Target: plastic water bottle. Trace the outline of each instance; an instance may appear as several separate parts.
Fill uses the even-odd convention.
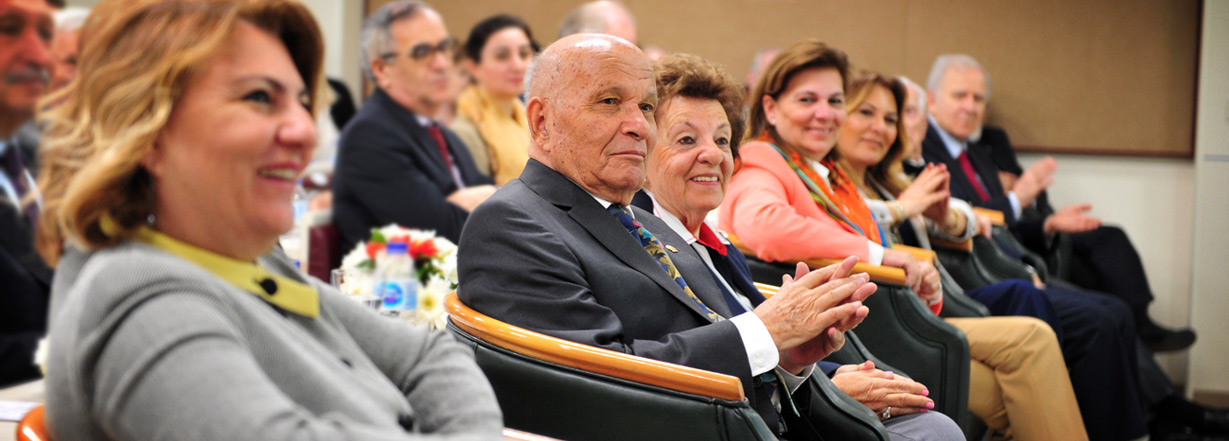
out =
[[[285,253],[292,261],[301,271],[306,264],[308,242],[306,237],[308,217],[307,218],[308,198],[301,184],[296,187],[292,205],[294,226],[280,237],[279,241]]]
[[[378,287],[377,295],[382,299],[382,310],[393,315],[398,315],[402,312],[416,310],[417,304],[418,283],[413,261],[409,255],[406,243],[395,242],[387,244],[385,259],[378,271],[377,279]]]

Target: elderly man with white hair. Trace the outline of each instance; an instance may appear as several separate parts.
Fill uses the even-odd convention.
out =
[[[856,258],[809,273],[801,267],[798,278],[784,284],[779,293],[747,312],[736,315],[714,279],[703,262],[692,253],[665,252],[689,247],[670,240],[669,227],[651,213],[628,205],[646,180],[646,158],[658,135],[654,114],[658,101],[653,68],[640,50],[620,37],[578,33],[559,40],[544,51],[533,68],[529,84],[527,112],[531,133],[530,160],[523,172],[472,213],[461,239],[458,258],[460,281],[458,297],[474,309],[511,324],[553,336],[639,356],[732,375],[740,379],[752,405],[770,428],[794,440],[822,439],[822,428],[810,423],[809,398],[817,386],[807,380],[819,360],[844,345],[843,331],[856,327],[869,311],[860,302],[876,289],[864,275],[849,275]],[[923,413],[911,420],[919,426],[914,439],[956,439],[963,436],[953,422],[938,413]],[[794,402],[798,412],[779,409]]]

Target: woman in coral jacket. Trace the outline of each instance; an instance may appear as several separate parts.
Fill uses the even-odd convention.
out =
[[[845,93],[848,64],[844,53],[817,41],[805,41],[789,47],[774,60],[750,95],[748,142],[740,148],[741,164],[731,180],[720,214],[720,227],[739,237],[763,260],[790,262],[813,258],[842,258],[851,254],[871,264],[903,268],[908,284],[936,315],[942,304],[939,275],[932,265],[912,259],[907,253],[891,249],[889,240],[875,221],[853,182],[835,164],[834,147],[846,118]],[[1037,440],[1087,438],[1055,334],[1046,323],[1031,317],[997,317],[947,320],[967,334],[971,358],[969,409],[985,422],[997,437]]]

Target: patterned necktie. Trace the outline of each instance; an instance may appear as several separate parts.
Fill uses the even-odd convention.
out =
[[[617,218],[622,225],[644,248],[678,284],[692,301],[701,308],[711,321],[720,321],[724,319],[704,304],[694,293],[685,281],[666,252],[661,242],[634,220],[631,215],[630,209],[614,202],[608,207],[608,211]]]
[[[17,199],[13,204],[20,207],[27,221],[31,227],[37,224],[38,216],[38,204],[32,202],[23,206],[22,201],[29,192],[24,164],[20,156],[19,147],[14,144],[9,144],[0,160],[4,173],[8,178],[15,192]]]
[[[966,176],[973,186],[982,202],[987,202],[990,198],[988,192],[979,178],[968,157],[967,150],[961,152],[957,159],[961,166]]]

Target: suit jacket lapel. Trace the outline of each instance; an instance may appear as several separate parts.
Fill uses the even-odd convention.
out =
[[[50,286],[52,275],[51,269],[45,265],[33,247],[33,233],[25,223],[25,218],[7,197],[0,195],[0,248],[4,249],[42,284]]]
[[[763,297],[755,286],[745,257],[737,248],[731,245],[727,245],[727,259],[731,264],[730,266],[735,269],[735,273],[733,284],[738,290],[752,300],[753,306],[757,306],[763,300],[755,301]]]
[[[667,251],[672,261],[696,296],[707,306],[722,316],[727,318],[731,317],[731,313],[712,272],[704,262],[693,247],[650,212],[637,208],[635,214],[637,220],[665,245],[675,248],[676,252]],[[685,296],[682,300],[690,304],[695,305]],[[702,313],[698,306],[694,309]]]
[[[998,169],[986,148],[979,145],[970,143],[967,148],[968,156],[974,168],[991,197],[1005,193],[997,173]]]
[[[528,187],[548,201],[566,211],[568,215],[587,231],[603,246],[623,262],[652,280],[698,314],[707,318],[707,314],[698,307],[686,294],[682,289],[619,223],[615,218],[587,193],[576,184],[558,172],[531,158],[520,178]]]
[[[396,125],[402,128],[409,137],[412,144],[409,148],[416,149],[431,161],[430,167],[423,163],[424,172],[429,173],[432,180],[438,183],[445,183],[441,190],[445,195],[457,190],[450,169],[445,163],[433,138],[425,127],[419,122],[416,114],[397,103],[383,91],[377,88],[373,92],[373,97],[382,109],[387,109],[385,113],[394,120]]]

